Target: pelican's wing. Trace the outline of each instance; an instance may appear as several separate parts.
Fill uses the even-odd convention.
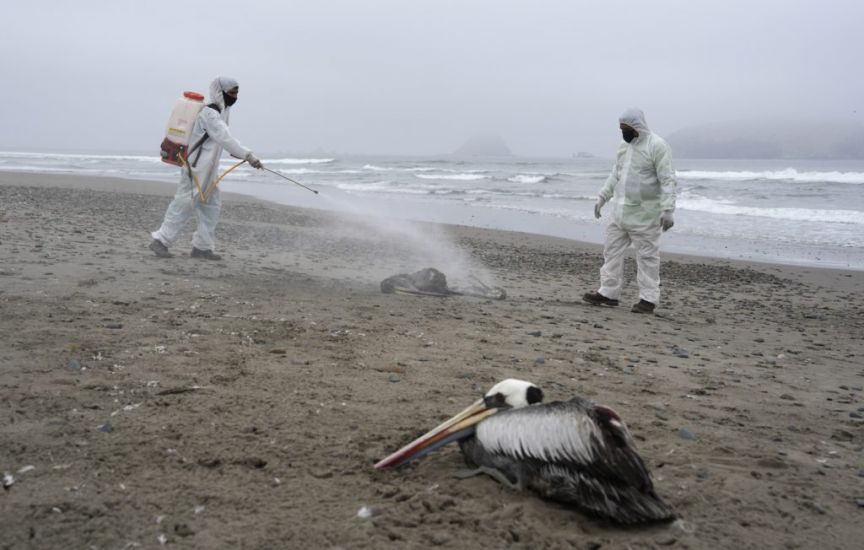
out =
[[[597,457],[597,445],[602,439],[600,432],[589,416],[573,407],[565,407],[567,403],[556,402],[509,410],[487,418],[477,426],[477,438],[487,450],[508,455],[518,459],[533,458],[546,462],[575,461],[582,463],[590,463]]]
[[[472,462],[491,466],[523,481],[542,496],[575,505],[585,511],[626,523],[669,520],[675,517],[673,510],[656,495],[648,472],[632,444],[629,432],[616,413],[610,409],[577,398],[570,401],[536,405],[495,414],[478,424],[473,448],[469,447]]]
[[[547,464],[563,465],[596,476],[619,481],[641,489],[650,489],[652,485],[647,470],[632,445],[632,440],[626,427],[609,409],[598,407],[587,401],[577,398],[565,402],[555,402],[506,411],[488,418],[478,425],[476,435],[479,442],[490,452],[495,452],[509,456],[518,460],[535,459]]]

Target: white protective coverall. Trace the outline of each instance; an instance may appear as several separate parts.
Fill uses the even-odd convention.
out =
[[[607,228],[599,294],[618,301],[623,281],[624,255],[628,246],[633,245],[636,250],[637,278],[640,299],[657,305],[660,295],[659,242],[662,231],[661,216],[665,214],[670,219],[675,207],[677,181],[671,159],[671,148],[661,137],[651,132],[646,123],[644,114],[640,109],[630,108],[621,115],[618,122],[631,126],[640,134],[629,143],[622,140],[612,171],[599,193],[599,207],[609,201],[612,207],[611,220]]]
[[[215,109],[208,107],[203,108],[195,121],[190,138],[190,148],[200,140],[206,132],[209,137],[199,148],[200,156],[197,150],[190,155],[189,163],[205,195],[218,176],[219,162],[224,147],[231,155],[241,159],[246,158],[250,151],[231,135],[228,126],[230,107],[226,106],[222,92],[226,92],[239,85],[236,80],[226,77],[218,77],[210,84],[209,95],[211,104],[217,104],[221,109],[221,113]],[[150,235],[168,247],[172,245],[194,210],[198,223],[192,239],[192,247],[202,251],[213,251],[215,247],[215,229],[218,222],[221,208],[221,199],[218,187],[213,190],[206,203],[201,202],[195,185],[188,171],[184,166],[181,175],[181,180],[173,200],[167,210],[161,227]]]

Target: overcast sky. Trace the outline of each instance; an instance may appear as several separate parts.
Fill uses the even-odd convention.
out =
[[[858,0],[524,0],[293,0],[251,1],[30,0],[4,3],[0,51],[2,98],[0,102],[0,148],[157,152],[173,101],[185,90],[205,91],[215,75],[233,76],[240,82],[240,98],[233,110],[231,126],[237,139],[260,154],[323,150],[346,153],[426,155],[453,152],[466,138],[478,134],[500,135],[517,155],[558,156],[580,151],[609,155],[618,140],[617,117],[627,106],[641,106],[652,129],[662,135],[690,125],[721,121],[779,117],[864,122],[864,73],[862,31],[864,1]]]

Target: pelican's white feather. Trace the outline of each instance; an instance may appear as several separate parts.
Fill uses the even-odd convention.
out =
[[[476,438],[488,451],[501,453],[518,458],[534,458],[546,461],[576,461],[587,464],[595,460],[602,450],[603,439],[599,429],[587,415],[573,407],[532,406],[503,412],[486,419],[477,426]]]

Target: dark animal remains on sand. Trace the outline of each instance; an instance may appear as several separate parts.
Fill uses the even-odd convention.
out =
[[[440,297],[459,295],[464,296],[471,296],[499,300],[506,299],[506,293],[502,288],[488,286],[475,277],[472,277],[473,281],[469,286],[449,288],[445,274],[434,268],[426,268],[411,274],[398,274],[383,280],[380,285],[382,293],[393,294],[409,294]]]

